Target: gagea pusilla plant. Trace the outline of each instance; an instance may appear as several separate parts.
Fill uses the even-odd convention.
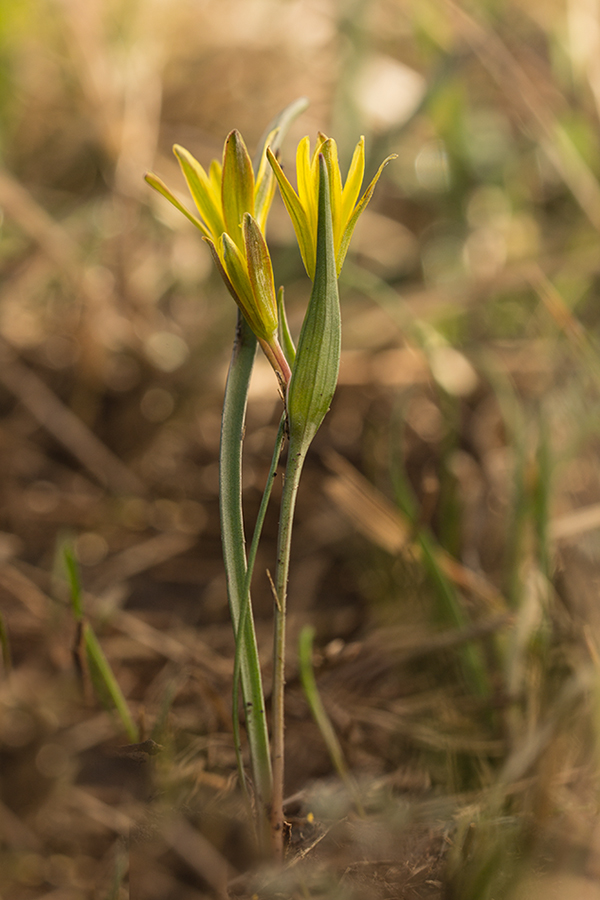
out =
[[[217,269],[238,307],[238,320],[223,405],[220,458],[220,501],[222,541],[230,611],[236,642],[233,697],[233,728],[240,781],[248,802],[252,803],[259,842],[281,860],[284,852],[283,788],[284,784],[284,704],[287,588],[294,508],[307,451],[331,404],[338,377],[341,345],[341,326],[338,280],[356,222],[369,202],[388,156],[361,197],[365,163],[364,138],[357,143],[345,183],[341,175],[335,141],[320,133],[311,154],[308,136],[299,143],[296,156],[296,190],[278,162],[280,144],[291,123],[307,104],[299,99],[273,121],[253,165],[241,134],[234,129],[226,138],[222,160],[212,160],[207,171],[188,151],[176,144],[174,150],[196,208],[191,212],[155,174],[147,174],[145,179],[197,227],[210,249]],[[258,343],[273,368],[282,399],[282,414],[270,471],[250,546],[246,552],[242,500],[242,450],[248,389]],[[281,502],[274,586],[273,682],[269,736],[250,592],[255,557],[274,476],[285,440],[289,442]],[[277,185],[293,224],[302,258],[312,287],[296,350],[287,326],[282,288],[277,292],[266,234],[267,219]],[[247,782],[241,755],[238,698],[241,689],[250,758],[252,793]]]

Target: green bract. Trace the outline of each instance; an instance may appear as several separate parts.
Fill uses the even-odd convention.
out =
[[[174,151],[197,209],[198,216],[184,207],[162,180],[152,173],[146,174],[146,181],[164,196],[200,230],[210,249],[220,274],[261,345],[283,386],[289,383],[290,369],[278,340],[278,313],[271,258],[263,235],[275,188],[273,173],[267,163],[266,148],[269,143],[276,142],[279,132],[276,127],[267,137],[255,177],[251,161],[241,134],[236,130],[231,132],[225,142],[222,164],[213,159],[207,173],[200,163],[183,147],[175,144]]]
[[[302,326],[289,389],[287,403],[290,433],[290,455],[304,456],[330,405],[337,382],[341,349],[341,321],[334,249],[334,233],[327,161],[324,152],[317,157],[318,196],[316,235],[316,260],[313,286],[306,315]]]
[[[340,274],[354,228],[359,217],[369,203],[376,184],[384,167],[396,154],[388,156],[381,165],[362,197],[358,200],[365,167],[364,137],[361,137],[355,149],[346,181],[342,187],[336,142],[319,132],[317,144],[311,157],[309,137],[305,137],[298,145],[296,159],[297,193],[293,188],[272,151],[267,147],[267,156],[278,182],[283,199],[293,223],[305,268],[311,280],[315,278],[317,239],[319,172],[318,157],[323,154],[328,173],[333,235],[333,244],[336,263],[336,275]]]

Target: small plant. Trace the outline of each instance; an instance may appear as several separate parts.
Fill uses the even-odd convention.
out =
[[[386,159],[359,200],[365,165],[364,138],[357,143],[345,184],[341,177],[335,141],[321,134],[311,155],[308,136],[299,143],[296,159],[297,191],[291,185],[277,160],[280,144],[291,122],[307,104],[301,99],[286,109],[271,125],[254,168],[241,135],[235,130],[226,139],[222,163],[212,160],[208,173],[187,151],[176,145],[174,150],[198,211],[192,214],[156,175],[148,173],[146,180],[197,226],[211,250],[216,266],[239,308],[237,328],[223,405],[220,463],[221,530],[230,609],[236,642],[233,696],[233,725],[240,780],[248,798],[239,742],[238,691],[241,685],[252,770],[258,835],[262,844],[270,843],[275,857],[283,856],[284,706],[287,586],[295,502],[307,451],[330,406],[337,382],[341,343],[341,323],[337,282],[356,222],[370,200],[384,165],[393,157]],[[246,550],[242,511],[241,464],[247,393],[258,341],[275,372],[284,406],[273,455],[272,463],[248,554]],[[282,497],[274,583],[274,631],[271,736],[269,740],[251,600],[251,582],[257,547],[276,469],[285,439],[289,444]],[[296,350],[287,325],[281,287],[277,293],[264,229],[277,183],[291,218],[312,289]]]
[[[136,743],[139,739],[138,729],[132,717],[126,700],[92,627],[85,617],[83,603],[83,594],[78,566],[71,547],[67,542],[62,550],[64,568],[67,578],[72,611],[77,628],[73,651],[77,669],[81,672],[85,663],[93,690],[100,701],[107,709],[116,711],[131,743]]]

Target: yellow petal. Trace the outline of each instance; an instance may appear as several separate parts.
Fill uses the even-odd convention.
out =
[[[359,217],[366,207],[371,198],[377,183],[385,166],[392,160],[397,158],[397,154],[392,154],[383,161],[378,170],[353,212],[342,234],[339,247],[336,251],[337,259],[337,271],[339,277],[348,248],[351,237]]]
[[[319,191],[319,155],[322,150],[324,143],[329,139],[321,132],[319,132],[317,141],[311,159],[310,167],[312,191],[312,207],[314,210],[314,220],[310,222],[313,229],[314,242],[316,247],[316,240],[318,211]]]
[[[211,162],[209,170],[209,176],[213,197],[218,198],[219,204],[221,203],[221,198],[222,165],[218,160],[214,159]]]
[[[341,220],[342,200],[342,183],[336,142],[332,139],[328,139],[322,143],[321,152],[323,154],[327,167],[329,179],[329,188],[333,228],[334,247],[338,248],[345,223]]]
[[[233,240],[240,250],[244,247],[241,226],[244,213],[248,212],[254,215],[254,175],[250,158],[241,134],[235,129],[229,135],[225,144],[221,187],[223,215],[225,226],[225,230]]]
[[[364,136],[361,137],[354,151],[347,178],[342,193],[341,220],[343,224],[342,234],[351,216],[359,196],[360,189],[364,175],[365,161]]]
[[[273,334],[277,331],[278,323],[277,304],[271,260],[267,246],[257,221],[247,212],[244,216],[243,229],[248,274],[256,306],[260,314],[265,333]]]
[[[158,192],[171,202],[173,206],[186,216],[206,237],[210,237],[210,233],[203,222],[189,211],[175,196],[162,180],[153,173],[146,173],[145,178],[146,182]]]
[[[267,152],[268,158],[280,188],[282,198],[292,221],[305,267],[310,278],[314,278],[315,264],[315,241],[312,234],[307,214],[299,199],[277,160],[269,148]]]
[[[215,264],[228,290],[236,303],[241,308],[240,300],[225,268],[223,261],[215,243],[210,237],[204,237],[204,240],[209,247]]]
[[[311,166],[313,166],[315,170],[315,181],[318,168],[318,155],[322,149],[322,145],[329,139],[323,132],[318,132],[318,138],[311,159]]]
[[[177,158],[194,201],[211,235],[216,239],[224,231],[224,224],[220,204],[220,197],[218,193],[215,194],[212,184],[204,169],[196,159],[183,147],[175,144],[173,151]]]
[[[275,127],[267,136],[264,143],[261,155],[256,178],[255,195],[255,215],[262,232],[265,232],[267,219],[274,195],[275,189],[275,180],[272,168],[268,163],[267,154],[267,147],[270,147],[278,135],[279,129]]]
[[[311,168],[309,136],[305,136],[298,144],[296,156],[296,172],[299,200],[306,213],[313,241],[316,246],[317,214],[317,197]]]
[[[254,296],[245,259],[229,235],[225,232],[221,237],[220,255],[228,278],[234,290],[234,297],[247,320],[252,330],[258,338],[265,338],[270,337],[272,333],[265,328],[262,315]]]

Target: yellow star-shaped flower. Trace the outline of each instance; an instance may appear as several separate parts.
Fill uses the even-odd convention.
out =
[[[297,193],[293,188],[275,156],[268,147],[267,155],[279,185],[283,200],[293,223],[305,268],[310,278],[314,281],[316,260],[319,178],[319,154],[323,155],[327,166],[330,190],[334,246],[337,274],[340,274],[352,234],[359,217],[369,202],[383,169],[390,160],[396,158],[396,154],[388,156],[381,165],[362,197],[358,199],[364,174],[365,162],[364,137],[361,137],[354,151],[346,182],[342,185],[336,141],[319,132],[317,143],[311,157],[309,136],[299,142],[296,158]]]
[[[199,214],[193,213],[182,204],[160,178],[149,172],[145,180],[164,196],[200,230],[209,247],[223,280],[248,322],[283,385],[288,385],[291,372],[278,340],[278,312],[272,265],[264,234],[268,214],[275,190],[275,181],[264,150],[255,177],[251,161],[241,134],[234,129],[225,141],[222,164],[213,159],[207,173],[200,163],[183,147],[175,144],[174,151]],[[277,128],[268,136],[265,146],[277,136]]]

